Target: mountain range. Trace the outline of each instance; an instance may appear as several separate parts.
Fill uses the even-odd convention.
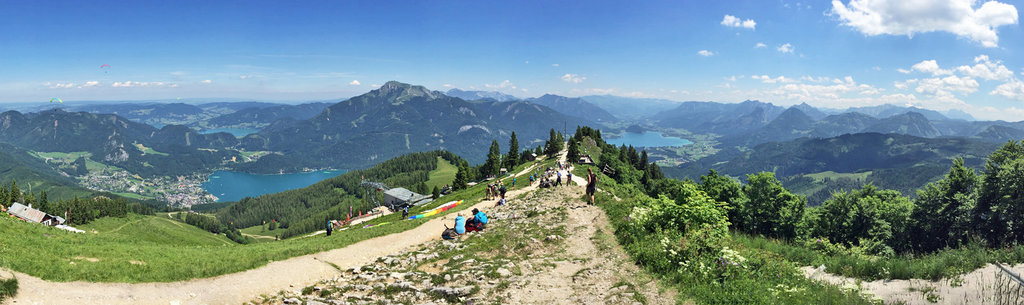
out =
[[[240,169],[257,172],[299,169],[305,167],[361,168],[400,155],[411,152],[444,149],[469,157],[470,162],[481,163],[491,141],[496,139],[505,146],[512,132],[516,132],[521,149],[538,145],[548,137],[548,132],[554,128],[590,124],[587,120],[565,115],[544,106],[524,101],[499,102],[492,100],[467,101],[419,86],[392,81],[377,89],[332,105],[316,116],[306,120],[280,120],[258,132],[242,139],[241,147],[250,150],[268,150],[281,152],[283,156],[262,160],[256,164],[244,164]]]

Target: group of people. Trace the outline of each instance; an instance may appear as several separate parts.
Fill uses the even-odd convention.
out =
[[[470,232],[483,230],[488,221],[485,213],[474,207],[471,218],[464,218],[461,213],[456,216],[454,228],[447,228],[442,234],[443,239],[453,239],[460,235]],[[556,168],[549,167],[542,173],[534,172],[529,177],[530,186],[536,181],[540,181],[540,187],[544,188],[547,187],[560,186],[562,178],[562,170],[566,170],[566,186],[572,181],[571,164],[566,164],[559,162]],[[496,181],[487,185],[486,200],[491,200],[499,198],[495,206],[506,205],[505,195],[507,190],[500,179],[496,179]],[[586,179],[586,196],[588,200],[588,205],[594,205],[597,181],[597,177],[589,167]],[[552,176],[554,176],[554,181],[550,181]],[[515,182],[515,177],[513,177],[513,187]]]
[[[456,216],[454,228],[447,228],[442,234],[442,238],[448,240],[453,239],[460,235],[468,233],[468,232],[481,231],[485,228],[488,222],[486,214],[475,207],[472,211],[472,215],[468,219],[460,213]]]
[[[485,199],[490,200],[498,199],[499,197],[503,199],[507,190],[503,183],[500,179],[496,179],[495,182],[488,184],[487,187]],[[515,181],[513,177],[513,188]]]
[[[572,181],[572,172],[560,164],[557,169],[549,167],[547,170],[542,173],[536,173],[531,176],[531,186],[533,181],[539,180],[539,187],[545,188],[557,186],[562,186],[563,175],[562,170],[565,170],[565,185],[568,186]],[[540,179],[534,177],[536,176]]]

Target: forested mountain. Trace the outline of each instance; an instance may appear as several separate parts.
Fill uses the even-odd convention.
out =
[[[6,184],[16,180],[26,190],[32,189],[36,192],[45,191],[49,193],[50,198],[70,198],[75,195],[92,194],[90,190],[79,187],[74,179],[61,174],[44,161],[33,156],[24,150],[5,143],[0,143],[0,184]]]
[[[665,174],[670,177],[696,179],[712,168],[721,173],[738,177],[762,171],[773,171],[780,177],[788,177],[827,172],[845,173],[872,172],[863,182],[873,182],[880,187],[908,191],[914,190],[935,179],[948,168],[953,158],[963,157],[966,165],[972,167],[981,167],[985,157],[997,148],[998,144],[963,138],[943,138],[933,139],[894,134],[858,133],[829,138],[802,138],[790,141],[765,143],[743,152],[720,154],[683,165],[677,168],[664,168]]]
[[[181,126],[168,126],[160,130],[148,125],[131,121],[116,115],[79,112],[71,112],[56,109],[37,113],[22,114],[13,110],[0,114],[0,142],[8,143],[21,148],[45,152],[89,152],[93,161],[116,166],[144,176],[159,175],[175,175],[210,169],[236,154],[223,150],[215,151],[198,149],[216,147],[221,144],[233,144],[233,137],[226,133],[203,135]],[[144,154],[136,144],[163,149],[165,154]]]
[[[679,106],[680,102],[661,99],[645,98],[632,98],[609,95],[593,95],[579,97],[607,111],[620,119],[628,119],[633,120],[640,119],[652,116],[664,111],[670,110]]]
[[[470,162],[481,163],[491,141],[497,138],[499,142],[506,142],[512,131],[516,129],[520,143],[536,143],[547,138],[549,129],[565,125],[572,126],[585,124],[582,119],[566,116],[546,107],[526,102],[508,102],[476,101],[472,103],[418,86],[391,81],[380,88],[333,105],[311,119],[298,121],[278,121],[259,132],[243,138],[241,146],[250,150],[273,150],[284,155],[260,159],[257,164],[244,164],[239,169],[255,172],[275,172],[281,169],[290,170],[307,167],[358,168],[373,164],[378,161],[411,152],[447,149],[460,155],[473,156]]]
[[[305,120],[315,116],[332,104],[329,103],[308,103],[297,105],[281,105],[253,107],[242,109],[232,113],[226,114],[198,123],[198,125],[207,128],[230,127],[237,127],[242,126],[254,128],[261,128],[278,120],[283,119]]]
[[[665,111],[651,117],[660,126],[685,129],[697,133],[712,133],[724,135],[730,135],[739,134],[751,131],[766,125],[780,115],[786,109],[772,104],[756,101],[747,101],[740,103],[732,104],[709,102],[685,102],[673,109]]]
[[[1024,139],[1024,130],[1014,128],[1005,126],[993,125],[988,127],[983,131],[979,133],[974,137],[984,141],[998,143],[1004,143],[1012,140],[1019,141]]]
[[[114,114],[132,121],[153,125],[180,124],[202,119],[216,114],[207,114],[207,111],[195,105],[180,103],[121,103],[117,104],[105,104],[91,105],[87,104],[79,106],[68,107],[67,111],[74,111],[87,112],[97,114]]]
[[[549,107],[561,113],[580,118],[585,118],[594,122],[614,122],[619,120],[606,110],[580,98],[572,98],[556,95],[546,94],[540,97],[527,99],[531,102]]]
[[[371,208],[363,198],[366,192],[360,185],[361,179],[385,183],[390,187],[409,187],[429,179],[428,173],[436,168],[438,156],[453,164],[464,164],[464,160],[452,153],[445,151],[431,151],[404,155],[378,164],[368,169],[352,171],[317,183],[307,187],[253,198],[245,198],[219,211],[217,217],[221,222],[237,228],[242,228],[276,221],[289,229],[284,238],[321,229],[328,219],[345,219],[350,206],[356,211],[366,211]]]
[[[489,99],[494,101],[503,102],[519,100],[517,97],[499,92],[495,91],[466,91],[454,88],[447,91],[445,94],[449,96],[463,99],[468,101],[475,100]]]
[[[883,119],[863,130],[863,132],[890,133],[903,134],[920,137],[937,137],[942,135],[929,121],[924,115],[916,112],[907,112],[907,113],[896,115]]]
[[[950,119],[937,111],[910,106],[911,107],[904,107],[888,104],[883,105],[862,107],[852,107],[842,111],[843,112],[856,112],[866,114],[876,118],[883,119],[911,112],[915,112],[921,114],[929,120],[946,120]]]

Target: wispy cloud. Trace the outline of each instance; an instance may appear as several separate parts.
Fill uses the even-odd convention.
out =
[[[697,52],[698,55],[706,57],[709,57],[714,55],[714,53],[710,51],[706,50],[701,50]]]
[[[200,83],[205,84],[211,84],[212,82],[212,80],[202,80],[204,81],[200,81]]]
[[[124,82],[114,82],[111,87],[120,87],[124,88],[133,87],[163,87],[161,86],[177,87],[176,83],[168,85],[163,82],[144,82],[126,81]]]
[[[586,80],[586,77],[578,75],[579,74],[570,74],[568,73],[561,76],[561,80],[565,81],[566,82],[577,84],[581,83]]]
[[[755,44],[754,48],[764,48],[768,46],[766,44],[762,42],[759,42]]]
[[[777,51],[784,53],[793,53],[795,47],[793,46],[789,43],[784,43],[786,44],[781,45],[775,49],[777,49]]]
[[[351,86],[358,86],[362,84],[357,80],[353,80],[348,84]]]

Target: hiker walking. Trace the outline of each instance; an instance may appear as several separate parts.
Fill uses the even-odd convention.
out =
[[[588,205],[594,205],[595,203],[594,195],[596,191],[596,180],[597,178],[595,174],[593,173],[592,168],[588,168],[586,192],[589,200]]]

